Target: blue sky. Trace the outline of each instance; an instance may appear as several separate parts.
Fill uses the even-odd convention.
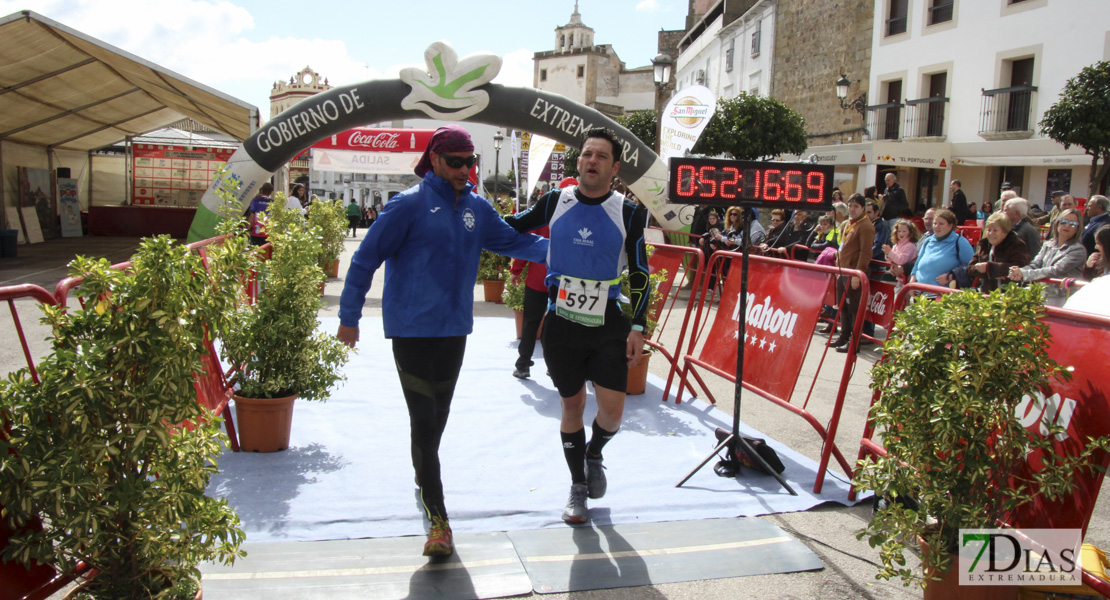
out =
[[[555,27],[567,23],[574,7],[574,0],[465,2],[434,0],[383,1],[299,0],[0,0],[0,16],[28,9],[258,107],[264,121],[269,117],[269,93],[274,82],[288,79],[307,64],[335,85],[395,76],[401,67],[423,63],[423,52],[434,40],[447,39],[461,56],[477,52],[492,52],[503,57],[504,65],[495,82],[510,85],[532,85],[532,53],[553,48]],[[595,43],[611,44],[628,67],[647,66],[655,55],[658,30],[684,28],[687,0],[579,0],[583,22],[595,30]]]

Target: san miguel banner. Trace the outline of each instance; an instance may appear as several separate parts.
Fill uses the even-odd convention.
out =
[[[746,344],[744,354],[744,382],[781,399],[789,400],[799,376],[806,352],[815,329],[829,276],[823,273],[781,266],[758,257],[750,257],[749,270],[746,327],[742,342]],[[734,258],[716,314],[700,357],[705,362],[727,373],[735,373],[737,361],[741,279],[739,258]]]
[[[557,94],[529,88],[505,86],[491,83],[501,68],[501,58],[492,54],[476,54],[460,58],[448,42],[434,42],[424,53],[426,68],[414,67],[401,70],[399,79],[367,81],[352,85],[337,87],[304,100],[271,119],[241,145],[227,162],[227,178],[238,185],[236,200],[245,207],[260,186],[271,174],[306,148],[359,125],[398,119],[434,119],[452,121],[471,121],[534,133],[571,146],[578,146],[586,131],[594,127],[607,127],[615,131],[622,142],[620,177],[666,229],[687,229],[679,218],[680,206],[668,204],[666,194],[667,165],[632,133],[598,111]],[[220,202],[216,192],[223,183],[219,176],[211,182],[201,201],[189,233],[189,242],[214,236]]]
[[[682,156],[694,146],[710,119],[716,112],[716,97],[706,86],[694,85],[677,92],[666,106],[661,117],[660,138],[659,142],[661,159],[666,163],[672,156]]]

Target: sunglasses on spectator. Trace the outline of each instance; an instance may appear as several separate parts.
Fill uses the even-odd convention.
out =
[[[1060,219],[1059,224],[1071,227],[1077,227],[1079,223],[1075,220],[1061,220]]]
[[[472,155],[467,157],[461,157],[445,155],[441,155],[442,158],[447,166],[453,169],[457,169],[462,167],[465,165],[468,169],[473,168],[476,163],[477,159],[476,155]]]

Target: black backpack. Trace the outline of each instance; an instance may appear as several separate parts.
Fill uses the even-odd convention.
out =
[[[715,465],[714,472],[720,477],[735,477],[741,473],[743,466],[767,474],[772,474],[761,465],[759,461],[748,455],[745,447],[734,439],[725,448],[725,457]],[[767,445],[764,439],[754,438],[744,436],[744,438],[752,448],[775,473],[781,474],[786,468],[774,450]],[[721,428],[716,428],[715,435],[718,445],[731,435],[729,431]]]

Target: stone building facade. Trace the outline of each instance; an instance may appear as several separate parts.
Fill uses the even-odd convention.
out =
[[[321,78],[320,74],[307,66],[291,77],[288,83],[280,81],[274,83],[270,95],[270,119],[290,108],[306,98],[327,90],[332,89],[326,78]],[[292,183],[298,182],[305,183],[309,175],[309,162],[306,153],[303,157],[292,160],[275,173],[274,180],[275,190],[288,192]]]
[[[773,70],[774,76],[771,82],[771,95],[801,114],[805,119],[811,146],[861,141],[865,121],[859,112],[840,109],[836,94],[835,82],[845,73],[852,82],[847,101],[863,95],[866,103],[870,73],[874,0],[843,0],[815,2],[811,0],[777,0]]]
[[[651,65],[629,69],[610,44],[594,44],[594,30],[583,23],[576,1],[569,23],[555,28],[554,50],[534,53],[534,86],[538,89],[558,93],[595,109],[611,117],[616,117],[628,112],[654,108],[656,92]]]

